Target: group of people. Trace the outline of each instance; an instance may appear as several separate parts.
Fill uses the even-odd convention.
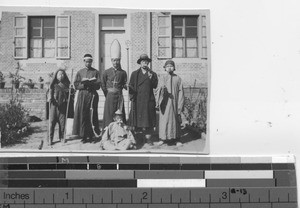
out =
[[[77,72],[74,81],[74,86],[77,93],[74,112],[67,111],[70,95],[70,81],[64,70],[59,69],[56,73],[50,86],[50,127],[50,141],[53,142],[53,135],[55,124],[59,123],[59,138],[63,140],[65,133],[65,124],[68,114],[74,114],[73,130],[71,134],[80,136],[85,143],[95,137],[101,138],[100,147],[106,150],[124,150],[136,148],[136,144],[135,133],[139,132],[143,137],[143,142],[152,143],[151,136],[154,132],[156,125],[156,111],[159,110],[159,140],[157,144],[181,145],[180,140],[180,127],[181,119],[180,115],[183,109],[184,99],[182,79],[174,73],[175,69],[175,64],[173,60],[167,60],[164,65],[165,73],[158,78],[157,74],[148,67],[151,60],[146,54],[142,54],[137,61],[140,66],[137,70],[133,71],[128,82],[127,79],[127,73],[121,68],[121,54],[120,45],[117,41],[112,43],[111,50],[111,57],[112,67],[104,71],[101,77],[98,70],[92,67],[93,57],[89,54],[84,55],[83,59],[85,67]],[[105,96],[102,131],[100,131],[98,113],[98,105],[99,97],[97,91],[101,88]],[[128,90],[131,106],[128,120],[126,122],[124,103],[123,90]]]

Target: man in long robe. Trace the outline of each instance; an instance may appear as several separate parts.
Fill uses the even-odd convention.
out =
[[[123,88],[126,89],[127,73],[121,69],[120,59],[121,61],[121,50],[119,42],[116,39],[111,46],[111,60],[113,67],[109,68],[110,69],[105,70],[102,76],[102,89],[104,94],[106,98],[104,107],[103,120],[103,129],[105,129],[113,120],[114,115],[117,110],[120,110],[122,113],[122,119],[124,124],[126,119],[125,115],[124,100],[122,92]]]
[[[87,141],[95,136],[99,135],[100,133],[98,117],[98,105],[99,97],[97,92],[100,88],[101,80],[99,71],[92,67],[92,62],[93,60],[91,54],[86,54],[84,57],[85,68],[82,69],[77,72],[74,82],[75,89],[79,91],[78,93],[76,105],[75,110],[73,128],[73,135],[79,135],[83,141]]]
[[[136,63],[140,64],[140,68],[132,72],[130,79],[129,86],[129,92],[131,103],[131,109],[129,119],[129,124],[137,130],[142,130],[145,134],[148,143],[152,143],[148,141],[151,137],[151,134],[156,124],[156,119],[155,98],[153,90],[157,87],[158,81],[157,74],[151,70],[147,65],[152,61],[146,54],[142,54]]]
[[[167,73],[163,75],[159,78],[159,82],[157,90],[158,92],[158,102],[157,102],[159,110],[159,138],[160,140],[158,144],[162,145],[163,143],[181,145],[180,138],[180,129],[181,119],[180,115],[183,109],[184,103],[184,94],[182,81],[180,77],[174,73],[175,69],[175,63],[171,60],[167,60],[164,66]]]

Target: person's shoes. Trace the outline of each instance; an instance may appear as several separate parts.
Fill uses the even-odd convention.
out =
[[[61,141],[59,142],[66,143],[66,140],[63,138],[58,139]]]
[[[179,147],[183,145],[181,142],[176,142],[176,146]]]
[[[155,144],[159,146],[160,146],[164,144],[166,142],[162,141],[160,141]]]
[[[153,146],[153,142],[151,141],[147,141],[144,143],[150,145],[148,146]]]

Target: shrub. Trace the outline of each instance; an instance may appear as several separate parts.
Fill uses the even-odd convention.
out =
[[[192,92],[190,89],[190,95],[189,97],[185,97],[183,115],[184,115],[186,120],[187,120],[188,125],[195,127],[200,129],[201,132],[205,132],[206,134],[207,114],[207,89],[203,88],[194,88]],[[196,90],[194,89],[198,90],[196,97],[195,97],[193,93]]]
[[[29,133],[29,127],[28,110],[23,107],[18,99],[11,99],[9,103],[0,105],[0,118],[1,140],[1,145],[4,146],[10,145],[21,142],[23,137],[28,135]]]
[[[15,73],[9,72],[9,78],[13,79],[12,80],[12,83],[19,83],[22,81],[20,80],[25,80],[25,77],[24,77],[20,75],[20,71],[24,71],[24,70],[21,66],[19,62],[17,62],[16,70]]]

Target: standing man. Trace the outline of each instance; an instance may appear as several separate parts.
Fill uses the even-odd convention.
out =
[[[110,123],[114,121],[113,117],[114,117],[116,111],[119,110],[122,112],[122,119],[125,124],[125,115],[124,100],[122,91],[124,87],[126,90],[127,74],[125,71],[121,69],[121,63],[120,65],[121,57],[121,47],[119,42],[115,39],[111,45],[111,57],[112,67],[104,71],[102,78],[102,89],[105,96],[106,97],[103,116],[103,129],[107,127]]]
[[[101,83],[99,71],[92,67],[93,57],[89,54],[84,54],[84,61],[85,67],[77,72],[74,82],[75,89],[79,91],[78,94],[75,110],[74,120],[73,127],[73,135],[78,135],[83,138],[81,139],[85,142],[89,140],[96,134],[100,134],[99,124],[98,117],[98,103],[99,99],[97,91],[100,89],[100,85]],[[91,115],[91,111],[93,112]]]
[[[130,125],[134,127],[136,131],[142,130],[147,140],[147,143],[152,143],[148,141],[151,139],[151,134],[156,124],[155,96],[153,90],[157,87],[158,81],[157,74],[151,70],[148,66],[151,61],[147,54],[142,54],[137,61],[138,64],[140,64],[140,68],[135,71],[131,74],[129,85],[129,94],[131,102],[131,109],[129,119]]]

